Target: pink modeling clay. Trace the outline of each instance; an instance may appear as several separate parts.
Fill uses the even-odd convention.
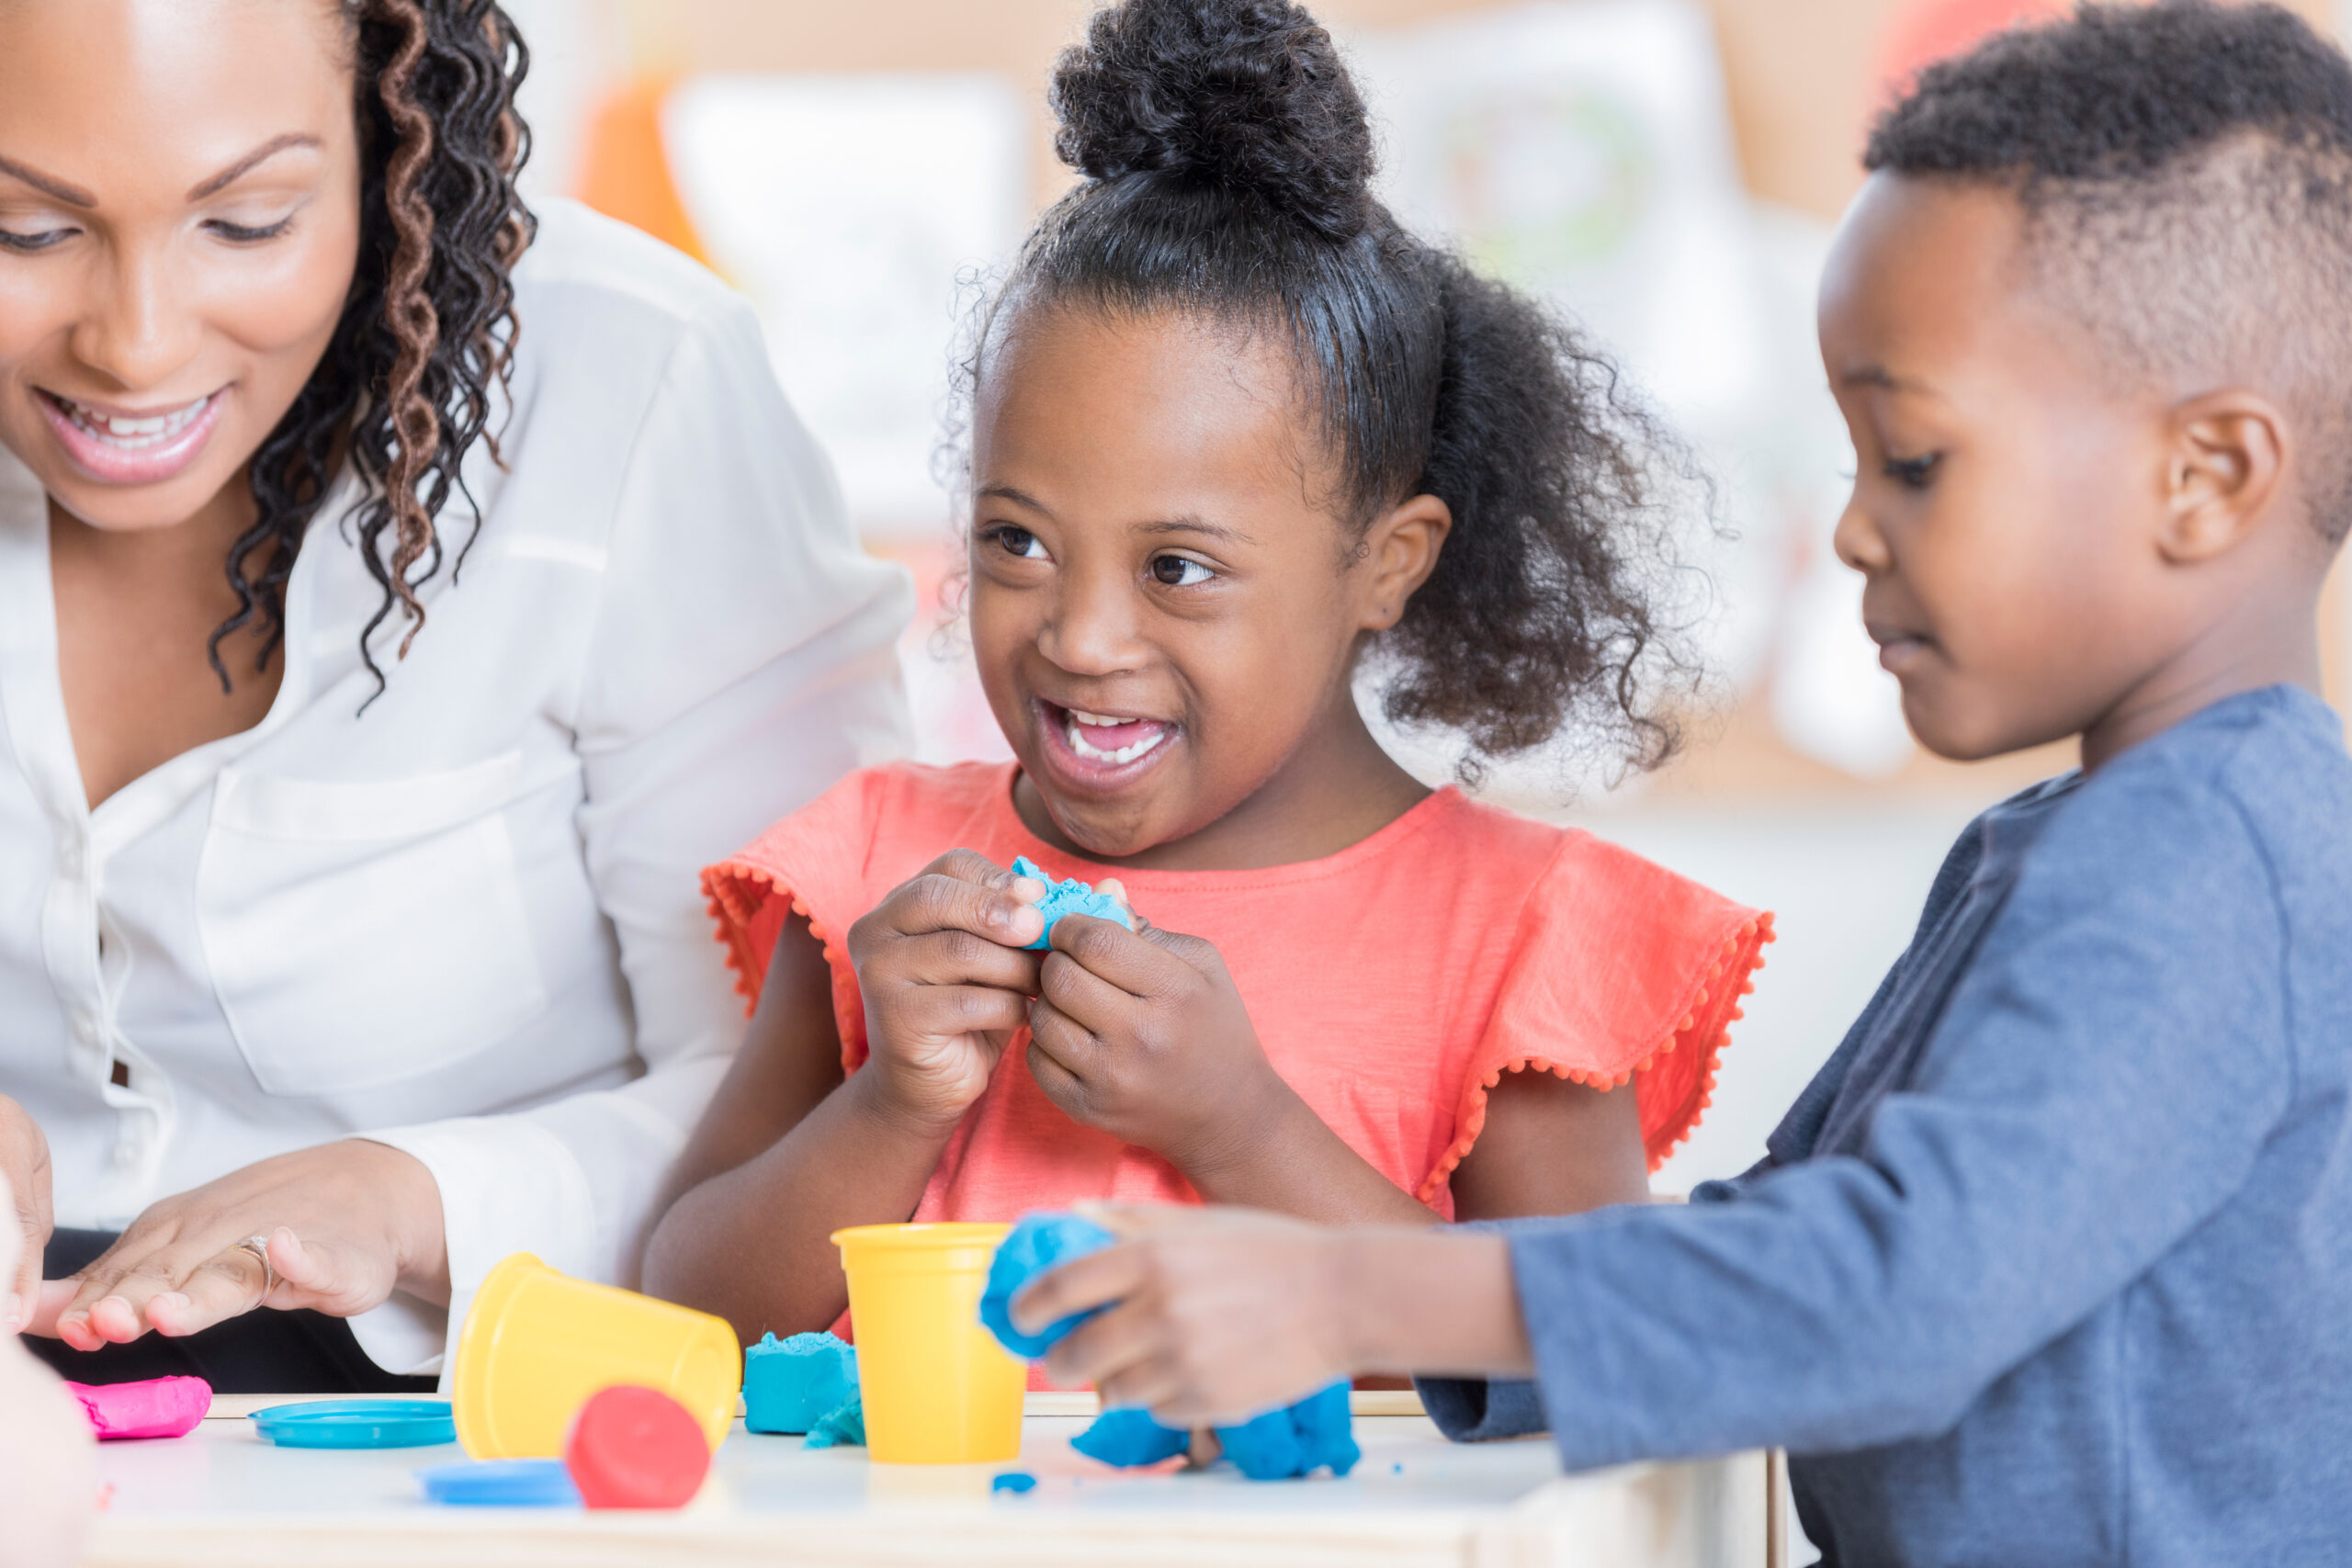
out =
[[[211,1386],[201,1378],[174,1376],[111,1385],[89,1386],[68,1382],[65,1386],[80,1403],[99,1440],[179,1437],[194,1429],[206,1416],[212,1399]]]

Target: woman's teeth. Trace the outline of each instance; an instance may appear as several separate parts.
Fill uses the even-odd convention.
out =
[[[122,450],[134,451],[159,445],[177,435],[205,412],[211,400],[209,396],[165,414],[131,418],[104,414],[61,397],[56,401],[76,426],[101,441]]]
[[[1118,765],[1133,761],[1157,748],[1170,732],[1170,726],[1156,720],[1119,718],[1067,709],[1069,722],[1066,738],[1072,751],[1082,759]],[[1086,735],[1089,728],[1099,732],[1097,739],[1112,742],[1128,734],[1136,737],[1124,744],[1099,745]]]

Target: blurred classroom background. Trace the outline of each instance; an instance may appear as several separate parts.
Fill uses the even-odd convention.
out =
[[[1488,793],[1515,807],[1581,823],[1778,916],[1781,934],[1727,1053],[1710,1117],[1658,1179],[1661,1191],[1741,1170],[1905,944],[1928,880],[1953,835],[1984,805],[2073,760],[2058,750],[1963,768],[1919,753],[1859,623],[1860,585],[1827,548],[1852,457],[1814,351],[1813,291],[1833,222],[1860,179],[1856,159],[1870,113],[1917,66],[2054,3],[2038,0],[1324,0],[1313,7],[1347,49],[1381,128],[1385,198],[1408,220],[1560,304],[1619,358],[1718,480],[1712,525],[1694,500],[1685,532],[1690,597],[1713,682],[1685,756],[1657,775],[1625,780],[1571,746],[1498,772]],[[783,385],[833,457],[850,509],[872,549],[906,562],[924,588],[924,615],[903,649],[925,759],[1006,755],[940,604],[959,547],[935,469],[953,344],[973,295],[1070,177],[1053,158],[1043,88],[1051,62],[1093,6],[1080,0],[506,0],[534,54],[523,101],[535,135],[528,191],[578,196],[707,259],[760,307]],[[1441,745],[1396,735],[1397,750],[1432,780],[1451,766]],[[2301,0],[2315,23],[2339,26],[2329,0]]]

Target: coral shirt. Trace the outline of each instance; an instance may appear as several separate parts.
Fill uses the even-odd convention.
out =
[[[1227,965],[1272,1066],[1360,1156],[1443,1217],[1452,1217],[1451,1174],[1479,1135],[1487,1090],[1507,1071],[1532,1066],[1597,1086],[1634,1082],[1652,1168],[1690,1131],[1708,1102],[1720,1053],[1771,920],[1588,833],[1538,823],[1441,789],[1360,843],[1317,861],[1246,871],[1120,870],[1077,859],[1040,842],[1014,811],[1012,764],[895,765],[860,771],[704,874],[705,886],[743,991],[754,998],[786,913],[802,912],[825,948],[846,1070],[867,1057],[862,998],[843,944],[849,926],[940,854],[962,846],[1004,866],[1024,853],[1055,877],[1121,878],[1136,908],[1157,925],[1212,941]],[[1197,1201],[1189,1183],[1159,1156],[1071,1121],[1047,1100],[1025,1066],[1025,1035],[1016,1037],[945,1149],[914,1214],[917,1220],[1001,1220],[1077,1201]]]

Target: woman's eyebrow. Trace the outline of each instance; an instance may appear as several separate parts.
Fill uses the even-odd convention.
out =
[[[222,190],[262,163],[282,152],[298,147],[320,148],[323,145],[318,137],[306,133],[286,133],[275,138],[246,154],[220,172],[201,182],[188,192],[186,199],[191,202],[202,200]]]
[[[97,198],[94,194],[1,156],[0,171],[68,205],[83,209],[94,209],[97,204]]]

